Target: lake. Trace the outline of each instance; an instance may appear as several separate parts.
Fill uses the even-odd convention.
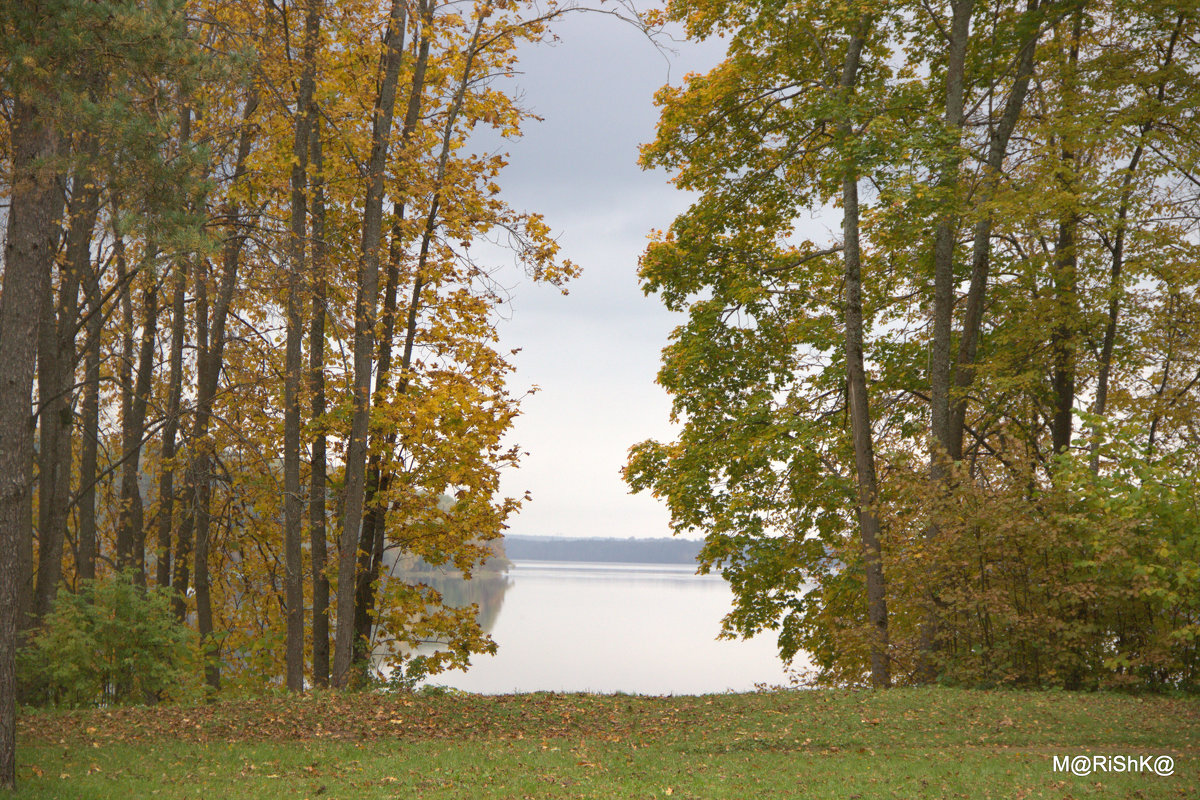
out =
[[[481,620],[500,647],[496,656],[475,656],[469,672],[449,671],[430,678],[427,683],[487,694],[540,691],[618,692],[660,695],[754,690],[756,684],[787,685],[790,680],[777,655],[773,633],[745,641],[716,640],[722,617],[732,608],[733,592],[721,577],[696,575],[694,566],[519,561],[488,590],[468,591],[463,601],[481,602]],[[454,588],[437,581],[448,601],[454,602]]]

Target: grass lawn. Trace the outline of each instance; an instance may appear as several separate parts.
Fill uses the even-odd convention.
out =
[[[540,694],[494,697],[314,693],[308,696],[229,701],[208,705],[70,712],[24,711],[18,719],[18,797],[135,800],[142,798],[356,800],[360,798],[759,798],[1200,798],[1200,699],[1050,692],[1042,693],[905,689],[889,691],[787,691],[672,698]],[[1092,756],[1114,756],[1171,756],[1174,773],[1097,771]],[[1094,770],[1085,776],[1054,770],[1054,756],[1086,756]]]

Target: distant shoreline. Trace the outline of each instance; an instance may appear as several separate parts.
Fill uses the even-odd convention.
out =
[[[668,538],[644,539],[589,538],[506,536],[504,542],[505,555],[512,561],[541,561],[591,563],[695,565],[703,542]]]

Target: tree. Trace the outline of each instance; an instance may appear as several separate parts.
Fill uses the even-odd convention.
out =
[[[306,10],[302,64],[295,110],[289,248],[290,265],[287,295],[287,321],[284,407],[285,415],[284,469],[285,548],[286,566],[285,588],[287,612],[287,686],[297,692],[303,689],[304,657],[303,568],[301,550],[301,533],[303,502],[300,486],[300,437],[301,417],[299,392],[301,383],[303,326],[301,318],[302,288],[305,275],[305,257],[307,164],[311,148],[310,139],[314,116],[312,105],[322,4],[316,0],[309,0]]]
[[[516,136],[526,113],[490,84],[494,74],[513,71],[517,42],[542,36],[556,11],[488,0],[465,12],[453,3],[389,4],[385,21],[374,5],[275,4],[266,17],[253,4],[200,2],[188,8],[170,2],[141,17],[140,4],[80,8],[57,29],[96,58],[72,60],[48,45],[56,70],[41,76],[58,95],[47,120],[72,134],[55,151],[48,224],[67,241],[38,306],[39,491],[15,497],[17,583],[37,572],[39,607],[47,612],[61,593],[129,565],[147,591],[170,587],[175,617],[199,633],[208,692],[279,682],[299,690],[305,681],[305,602],[313,602],[312,681],[329,681],[330,580],[347,595],[333,620],[343,656],[362,665],[374,646],[401,660],[400,642],[441,641],[431,670],[493,648],[471,610],[448,607],[437,592],[387,577],[384,564],[418,556],[469,574],[484,558],[519,500],[498,496],[498,470],[516,463],[517,449],[499,444],[518,409],[504,382],[511,369],[495,342],[496,288],[469,251],[472,241],[498,232],[509,238],[534,279],[561,283],[573,274],[539,215],[512,210],[498,195],[503,156],[470,152],[469,133],[482,124]],[[335,579],[328,563],[330,512],[356,531],[338,553],[343,574]],[[362,83],[362,64],[380,64],[379,85]],[[34,591],[21,589],[18,604],[33,609]],[[13,57],[11,73],[42,62]],[[391,122],[397,101],[403,104],[403,126]],[[20,161],[11,147],[0,152],[11,167]],[[21,447],[27,476],[34,448]],[[357,365],[337,357],[357,349]],[[309,549],[303,547],[306,502]]]
[[[339,546],[338,620],[332,678],[334,687],[344,687],[348,681],[354,643],[353,626],[357,556],[363,512],[372,365],[381,240],[384,170],[388,154],[406,22],[406,5],[398,0],[392,0],[380,68],[380,82],[372,116],[371,158],[368,164],[362,228],[361,260],[357,288],[354,334],[354,408],[346,459],[346,501]]]
[[[62,549],[63,511],[69,486],[69,437],[63,404],[74,366],[75,303],[95,206],[90,160],[101,146],[85,134],[74,139],[63,131],[85,130],[98,119],[114,119],[114,105],[124,104],[129,95],[98,91],[97,76],[108,75],[112,85],[124,90],[123,79],[143,68],[173,75],[190,69],[187,43],[172,42],[179,8],[167,2],[146,15],[126,3],[105,8],[65,1],[52,3],[24,2],[6,4],[0,15],[0,43],[4,53],[3,94],[10,109],[9,153],[11,207],[6,234],[3,295],[0,299],[0,363],[4,364],[0,393],[0,461],[5,469],[0,498],[0,527],[4,537],[0,559],[0,761],[0,786],[13,786],[13,746],[14,660],[18,610],[31,607],[31,539],[29,527],[30,467],[33,460],[31,413],[32,380],[40,331],[45,380],[38,404],[58,417],[43,418],[46,465],[52,467],[41,485],[55,495],[56,512],[47,497],[40,515],[44,570],[39,579],[42,610],[57,588],[58,562]],[[68,251],[52,330],[50,320],[58,223],[65,207],[70,209]],[[109,157],[129,144],[121,139],[145,117],[128,114],[112,128],[118,141],[105,143]],[[70,205],[63,193],[63,178],[72,175]]]
[[[677,330],[658,379],[676,395],[675,413],[686,418],[683,438],[674,446],[647,442],[634,448],[625,475],[635,489],[651,488],[669,499],[677,528],[703,527],[708,533],[703,568],[719,566],[734,585],[738,605],[725,621],[725,632],[749,635],[783,621],[779,649],[788,660],[797,652],[804,601],[797,595],[807,576],[829,569],[820,562],[835,541],[834,531],[854,518],[862,541],[856,563],[862,570],[871,629],[862,636],[876,686],[889,684],[887,617],[879,536],[878,504],[863,337],[871,317],[863,309],[857,184],[881,145],[865,109],[878,102],[883,68],[872,10],[857,7],[825,16],[827,25],[811,28],[804,20],[817,11],[800,7],[769,23],[751,9],[729,16],[730,8],[716,3],[688,20],[693,36],[723,30],[732,37],[728,60],[707,76],[695,76],[682,91],[663,90],[658,100],[664,109],[658,140],[644,151],[642,164],[679,167],[678,184],[701,192],[701,199],[646,251],[641,272],[645,289],[661,293],[668,306],[681,310],[690,302],[691,323]],[[842,243],[795,242],[793,224],[798,208],[837,197],[844,208]],[[851,430],[829,427],[826,420],[847,413]],[[833,273],[828,257],[843,252],[843,271]],[[840,327],[844,345],[840,353],[830,347]]]
[[[312,432],[309,515],[312,585],[312,671],[314,684],[327,687],[329,680],[329,582],[325,571],[327,555],[326,510],[327,480],[327,438],[325,430],[325,331],[327,292],[327,276],[324,191],[320,125],[318,116],[311,131],[311,163],[313,168],[311,277],[312,291],[312,307],[309,331],[309,356]]]
[[[14,178],[6,238],[3,293],[0,297],[0,363],[5,365],[0,382],[0,481],[0,614],[0,788],[15,788],[15,663],[21,572],[18,558],[25,496],[30,489],[30,466],[32,459],[32,431],[30,410],[38,328],[49,284],[53,246],[52,224],[55,218],[57,134],[52,121],[32,97],[21,97],[15,105],[12,132]]]
[[[1177,116],[1195,90],[1182,44],[1195,16],[1167,4],[958,2],[854,4],[847,9],[680,4],[667,9],[693,36],[726,35],[728,59],[712,71],[662,91],[658,138],[643,151],[643,164],[677,169],[676,182],[699,197],[666,233],[655,233],[640,266],[644,288],[689,317],[666,348],[659,380],[673,395],[679,440],[635,445],[625,474],[631,485],[666,497],[676,528],[705,531],[704,568],[720,568],[738,599],[724,626],[728,636],[778,628],[782,656],[807,649],[825,682],[880,682],[876,597],[886,603],[888,663],[896,681],[1095,685],[1153,673],[1133,644],[1158,636],[1125,624],[1136,612],[1101,612],[1083,598],[1105,586],[1097,565],[1114,556],[1120,525],[1133,544],[1154,527],[1146,510],[1101,524],[1088,480],[1117,481],[1127,492],[1152,491],[1164,476],[1151,464],[1183,456],[1194,434],[1177,426],[1169,445],[1160,426],[1191,403],[1195,371],[1181,320],[1192,318],[1193,272],[1175,259],[1193,248],[1176,215],[1194,199],[1192,119]],[[844,242],[804,241],[797,220],[830,201],[841,204]],[[871,18],[853,101],[832,74],[863,18]],[[869,516],[877,516],[886,596],[872,589]],[[1160,681],[1190,680],[1191,657],[1177,651],[1164,658]],[[1095,392],[1106,419],[1085,416],[1090,440],[1080,443],[1080,407]],[[1141,237],[1142,273],[1128,274],[1128,232]],[[1077,513],[1113,534],[1096,541],[1081,534]],[[1141,443],[1141,467],[1129,451],[1105,450],[1123,438]],[[1076,473],[1079,451],[1091,454],[1092,480]],[[1162,125],[1177,132],[1169,143],[1148,144]],[[1116,370],[1122,370],[1122,410],[1112,404]],[[841,249],[844,269],[833,271],[828,258]],[[1154,572],[1148,551],[1139,550],[1138,562]],[[1037,633],[1062,631],[1058,645]],[[1138,593],[1128,575],[1118,591]],[[867,468],[878,464],[874,492]]]
[[[869,619],[874,629],[874,639],[870,647],[872,685],[878,688],[890,686],[886,600],[881,547],[879,541],[878,491],[863,350],[863,322],[859,220],[858,171],[851,154],[847,153],[854,135],[854,126],[847,109],[838,124],[837,137],[846,161],[842,183],[845,328],[846,402],[850,412],[857,486],[856,509],[862,545]],[[870,30],[871,19],[867,16],[849,36],[840,84],[842,102],[848,104],[852,99],[865,40]]]

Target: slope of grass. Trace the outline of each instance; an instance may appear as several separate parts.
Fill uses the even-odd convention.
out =
[[[75,712],[28,711],[19,719],[19,798],[246,798],[662,798],[1039,798],[1190,798],[1200,796],[1200,699],[1100,694],[985,692],[936,689],[885,692],[813,691],[661,698],[616,695],[422,696],[317,693],[303,698],[280,697],[190,706]],[[1174,773],[1094,771],[1086,776],[1054,770],[1054,756],[1172,756]]]

